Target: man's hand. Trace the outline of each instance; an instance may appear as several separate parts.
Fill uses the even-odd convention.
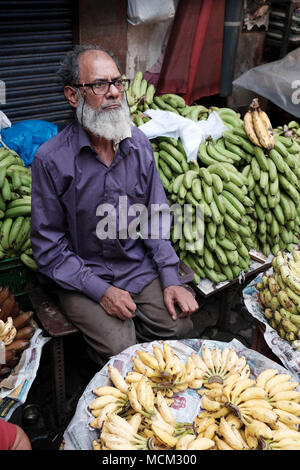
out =
[[[181,313],[179,314],[179,318],[183,318],[190,315],[198,309],[199,307],[197,302],[193,296],[188,290],[181,286],[170,286],[164,289],[164,301],[167,308],[172,318],[175,320],[177,319],[177,314],[175,308],[175,304],[177,304],[181,310]]]
[[[118,318],[124,320],[132,318],[136,309],[136,305],[128,292],[122,289],[117,288],[111,285],[106,291],[99,303],[106,312],[110,315]]]

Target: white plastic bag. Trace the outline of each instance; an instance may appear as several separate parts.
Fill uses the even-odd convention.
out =
[[[246,72],[233,81],[233,85],[241,87],[252,91],[268,99],[279,107],[300,119],[300,47],[287,54],[284,58],[279,60],[258,66]]]
[[[217,113],[214,111],[210,114],[207,120],[203,120],[196,122],[184,117],[169,111],[157,110],[148,109],[145,114],[151,117],[151,120],[139,127],[149,139],[161,136],[170,137],[177,139],[180,137],[187,156],[187,160],[196,159],[199,146],[209,136],[214,139],[221,137],[224,131],[227,129],[223,122]]]
[[[176,9],[173,0],[163,0],[165,1],[157,0],[128,0],[127,13],[127,19],[129,23],[133,25],[146,24],[156,23],[166,21],[174,17]]]
[[[11,127],[11,123],[10,121],[5,114],[1,111],[0,112],[0,132],[1,134],[1,129],[8,128],[6,127]]]

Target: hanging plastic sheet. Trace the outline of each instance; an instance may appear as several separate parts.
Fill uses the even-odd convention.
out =
[[[241,87],[256,93],[266,98],[282,109],[295,116],[300,118],[300,47],[288,54],[282,59],[258,66],[246,72],[233,81],[233,85]]]
[[[175,15],[175,6],[173,0],[164,0],[163,2],[160,0],[128,0],[127,13],[127,18],[129,23],[133,25],[146,24],[151,24],[169,20],[171,18]]]

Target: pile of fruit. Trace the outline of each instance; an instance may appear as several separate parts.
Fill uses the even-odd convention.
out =
[[[32,256],[32,252],[30,239],[31,209],[31,174],[29,169],[25,167],[24,162],[15,151],[1,147],[0,150],[0,259],[4,259],[14,257],[19,257],[24,264],[32,270],[36,270],[36,264]]]
[[[259,297],[263,307],[263,312],[270,325],[279,333],[280,337],[286,340],[298,349],[300,337],[300,251],[293,249],[291,255],[288,256],[284,253],[280,252],[272,261],[272,271],[269,275],[265,274],[262,277],[262,281],[255,285],[259,292]]]
[[[146,86],[140,71],[127,92],[140,97],[131,110],[134,124],[139,125],[150,118],[142,113],[148,108],[172,111],[195,121],[206,119],[212,111],[216,111],[227,127],[221,138],[215,140],[209,139],[199,146],[197,161],[187,161],[187,157],[181,141],[163,136],[151,140],[157,167],[170,205],[182,205],[189,204],[191,212],[187,219],[191,217],[193,224],[185,223],[186,214],[179,213],[171,233],[172,243],[181,260],[192,268],[195,274],[194,280],[197,284],[206,277],[215,283],[236,278],[241,271],[248,271],[250,263],[249,250],[253,249],[262,252],[265,256],[276,255],[281,251],[291,251],[294,244],[298,243],[300,223],[300,147],[298,134],[284,135],[284,130],[279,128],[273,130],[268,116],[260,107],[257,99],[254,99],[243,119],[240,115],[230,108],[205,107],[198,105],[187,106],[182,97],[174,94],[165,94],[157,97],[152,86],[147,102],[143,97],[143,91],[134,91]],[[202,208],[204,215],[204,236],[198,229],[197,205]],[[294,129],[297,123],[290,123],[290,129]]]
[[[254,379],[250,378],[250,369],[244,356],[240,356],[227,346],[222,350],[215,346],[212,350],[203,344],[200,354],[192,353],[187,359],[186,363],[178,357],[167,342],[163,342],[163,350],[153,344],[153,354],[145,351],[137,351],[137,356],[133,356],[134,367],[124,378],[114,366],[109,365],[108,372],[111,383],[94,389],[95,398],[89,405],[89,411],[93,417],[89,426],[99,431],[99,437],[93,441],[93,449],[100,450],[242,450],[300,449],[300,392],[295,389],[300,385],[291,380],[291,376],[276,369],[265,369]],[[173,415],[171,407],[173,395],[189,388],[196,389],[201,399],[201,407],[193,422],[178,422]]]
[[[21,310],[19,304],[11,293],[9,287],[5,286],[0,288],[0,340],[5,344],[5,363],[0,363],[0,377],[1,379],[10,374],[12,368],[14,368],[19,362],[22,352],[30,346],[30,340],[34,333],[35,329],[31,322],[33,315],[32,311],[25,312]]]

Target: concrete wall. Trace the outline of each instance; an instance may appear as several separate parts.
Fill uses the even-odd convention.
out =
[[[120,64],[122,71],[125,72],[126,68],[127,44],[127,0],[79,0],[78,11],[79,18],[78,23],[79,33],[78,35],[80,44],[97,44],[112,51],[116,56]]]
[[[241,32],[240,34],[237,51],[235,66],[234,78],[237,78],[245,72],[261,64],[263,59],[264,42],[266,32]],[[232,95],[227,98],[227,102],[228,106],[241,111],[245,111],[248,107],[253,98],[258,95],[250,91],[242,88],[234,86],[233,88]],[[263,106],[263,100],[261,97],[260,102]]]

